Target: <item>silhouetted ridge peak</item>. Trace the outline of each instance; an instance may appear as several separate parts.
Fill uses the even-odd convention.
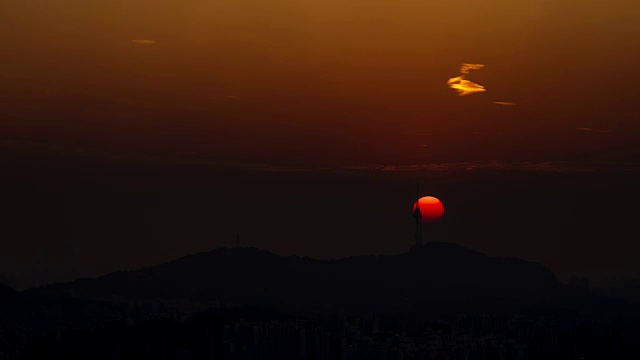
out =
[[[231,256],[238,257],[256,258],[265,257],[263,258],[272,257],[279,257],[281,256],[271,253],[271,252],[253,247],[223,247],[225,248],[220,248],[210,251],[187,256],[182,258],[187,258],[191,256],[206,257],[210,258]]]
[[[320,260],[295,256],[282,256],[254,248],[226,248],[185,256],[174,261],[136,271],[114,273],[96,279],[56,285],[32,290],[40,294],[74,294],[86,296],[106,296],[115,295],[134,298],[173,297],[208,299],[224,302],[251,304],[275,302],[302,304],[317,303],[361,303],[384,304],[440,298],[466,298],[476,296],[527,298],[543,296],[560,285],[551,271],[538,264],[516,259],[494,257],[451,243],[431,242],[405,253],[387,256],[362,256],[336,260]]]
[[[432,241],[425,244],[421,246],[414,246],[410,252],[414,252],[420,254],[428,253],[447,254],[457,255],[480,256],[488,256],[485,254],[477,251],[454,243],[446,242],[442,242]]]

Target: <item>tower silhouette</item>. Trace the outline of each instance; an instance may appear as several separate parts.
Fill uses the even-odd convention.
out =
[[[415,246],[417,247],[422,245],[422,215],[419,204],[420,195],[419,194],[419,182],[417,182],[416,187],[416,199],[415,208],[413,212],[413,216],[415,220],[416,225],[415,232]]]

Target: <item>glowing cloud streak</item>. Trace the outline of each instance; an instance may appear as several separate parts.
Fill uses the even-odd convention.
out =
[[[460,70],[461,74],[470,74],[468,73],[472,70],[479,70],[483,68],[485,66],[482,64],[466,64],[466,63],[462,65]]]
[[[460,96],[464,96],[471,95],[477,93],[487,91],[483,86],[472,81],[466,79],[466,75],[467,75],[473,70],[480,70],[485,66],[482,64],[469,64],[465,63],[461,65],[460,71],[461,75],[453,78],[450,78],[447,83],[450,88],[456,90]]]

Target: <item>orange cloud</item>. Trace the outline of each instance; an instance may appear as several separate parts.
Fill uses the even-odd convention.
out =
[[[592,128],[584,127],[580,127],[576,128],[576,130],[583,131],[590,131],[594,130]]]
[[[462,65],[460,70],[461,74],[470,74],[468,73],[472,70],[478,70],[482,69],[485,65],[481,64],[466,64],[466,63]]]
[[[463,76],[453,78],[449,79],[448,84],[451,89],[457,90],[460,96],[465,96],[480,92],[483,92],[487,90],[483,86],[468,80],[465,80]]]
[[[485,66],[482,64],[471,64],[463,63],[460,69],[461,75],[453,78],[450,78],[447,83],[451,89],[456,90],[460,96],[465,96],[477,93],[487,91],[483,86],[472,81],[466,79],[466,75],[468,75],[471,70],[479,70]]]
[[[493,104],[504,106],[514,106],[517,104],[515,103],[509,102],[497,101],[492,103],[495,103]]]

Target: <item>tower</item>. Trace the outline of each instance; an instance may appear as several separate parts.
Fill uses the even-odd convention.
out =
[[[422,215],[419,204],[420,195],[419,194],[419,182],[417,182],[416,187],[416,203],[415,208],[413,212],[413,216],[415,220],[416,225],[415,232],[415,246],[417,247],[422,245]]]

